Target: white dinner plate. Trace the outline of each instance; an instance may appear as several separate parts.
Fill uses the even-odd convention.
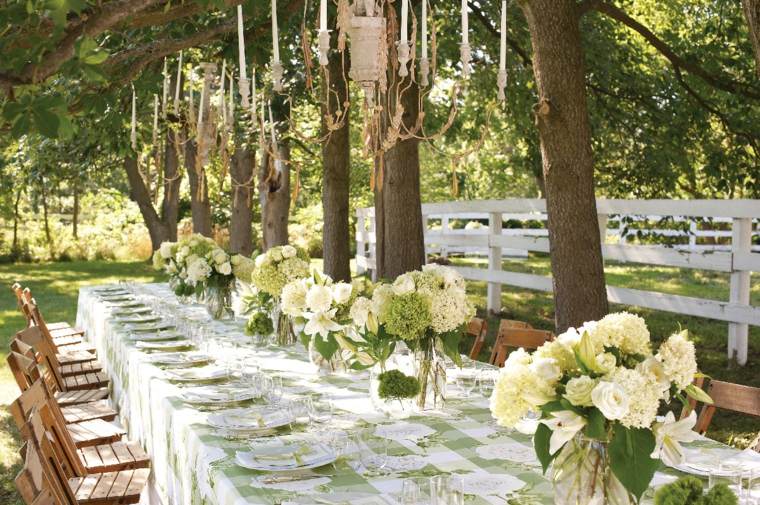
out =
[[[160,322],[144,323],[135,324],[133,323],[125,324],[124,326],[127,331],[134,332],[147,332],[165,330],[172,329],[175,327],[168,322]]]
[[[165,341],[171,340],[184,339],[183,335],[174,331],[161,331],[154,333],[141,333],[132,335],[132,339],[146,342]]]
[[[225,410],[213,414],[208,417],[208,423],[213,427],[230,431],[260,431],[276,429],[290,424],[294,419],[284,409],[267,407],[250,407]]]
[[[277,472],[312,469],[331,464],[336,461],[337,457],[333,451],[325,444],[313,441],[310,443],[306,441],[287,445],[279,443],[275,439],[271,443],[259,445],[251,451],[236,451],[235,461],[238,465],[248,469],[267,472]]]
[[[136,341],[136,348],[143,350],[156,350],[165,351],[185,349],[191,349],[194,345],[190,340],[184,339],[180,339],[178,340],[147,341]]]
[[[150,361],[156,365],[169,366],[195,366],[213,361],[213,358],[205,354],[192,352],[185,352],[183,353],[164,353],[151,355]]]
[[[237,384],[223,384],[225,385],[206,386],[185,390],[180,393],[180,397],[185,403],[202,406],[203,405],[213,406],[228,405],[258,398],[260,395],[248,387]]]
[[[175,370],[167,370],[166,375],[169,380],[180,382],[197,382],[218,380],[227,378],[228,374],[227,370],[223,368],[211,365],[205,367],[185,369]]]
[[[160,320],[162,317],[156,314],[144,313],[142,314],[132,314],[117,316],[114,317],[114,321],[123,324],[131,324],[152,323]]]

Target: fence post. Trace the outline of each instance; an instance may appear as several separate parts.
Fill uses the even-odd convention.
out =
[[[449,230],[449,216],[444,214],[441,218],[441,234],[446,235]],[[447,245],[440,245],[440,254],[442,258],[447,258],[448,254]]]
[[[689,252],[693,252],[697,250],[697,238],[698,226],[696,220],[692,218],[690,221],[689,230]]]
[[[424,254],[424,263],[426,264],[428,263],[429,253],[427,241],[429,219],[427,215],[423,214],[422,217],[423,242]]]
[[[376,232],[376,221],[375,208],[373,207],[367,209],[368,223],[367,240],[368,244],[366,257],[370,260],[376,261],[376,243],[377,239]],[[375,263],[375,268],[371,268],[371,263],[368,269],[371,273],[371,277],[374,283],[377,281],[377,269]]]
[[[601,245],[604,246],[606,242],[607,232],[607,228],[609,217],[609,215],[605,214],[598,214],[598,224],[600,233]]]
[[[492,237],[502,234],[502,213],[489,213],[489,242],[488,265],[489,271],[502,271],[502,248],[496,244]],[[494,281],[490,281],[487,287],[487,310],[491,313],[496,313],[501,311],[501,283]]]
[[[366,245],[364,240],[366,231],[366,220],[364,214],[364,209],[358,208],[356,212],[357,219],[356,224],[356,271],[358,275],[363,274],[366,270],[363,265],[362,261],[359,260],[360,257],[366,257]]]
[[[747,361],[748,343],[748,325],[743,323],[729,323],[728,348],[728,360],[735,359],[739,365],[745,365]],[[752,218],[734,218],[732,228],[732,254],[751,252]],[[730,304],[749,305],[750,299],[750,272],[737,270],[732,267],[732,272],[730,278]]]

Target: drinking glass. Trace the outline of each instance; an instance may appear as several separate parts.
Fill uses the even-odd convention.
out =
[[[747,477],[747,481],[746,496],[748,503],[752,503],[753,499],[755,503],[760,502],[760,468],[752,468],[748,473]]]
[[[412,477],[410,478],[405,478],[402,482],[401,501],[402,505],[428,505],[432,503],[431,494],[431,481],[429,478],[419,477]]]
[[[376,437],[374,434],[374,429],[366,429],[359,432],[356,444],[359,454],[360,461],[365,471],[369,473],[377,472],[381,470],[387,465],[388,457],[388,450],[389,440],[383,437]]]
[[[462,477],[457,475],[442,475],[433,476],[430,480],[431,505],[463,505],[464,501],[464,489]]]
[[[327,423],[332,419],[334,410],[332,400],[320,398],[315,395],[311,398],[309,415],[313,423]]]
[[[275,405],[279,404],[282,397],[283,392],[282,379],[280,376],[270,376],[265,378],[264,383],[265,388],[264,392],[266,399],[270,404]]]
[[[489,399],[491,395],[495,386],[495,383],[498,376],[498,371],[494,370],[482,370],[478,376],[478,386],[480,394]]]
[[[327,443],[334,452],[337,458],[349,453],[348,449],[350,444],[350,438],[346,432],[338,430],[332,430],[327,436]]]
[[[288,410],[295,423],[300,424],[309,424],[311,419],[310,413],[312,408],[311,403],[311,399],[308,397],[298,397],[288,401]]]
[[[712,489],[715,485],[724,484],[740,498],[742,495],[742,486],[743,478],[746,472],[740,465],[725,463],[720,463],[717,469],[710,472],[708,476],[708,489]]]
[[[455,378],[455,383],[457,387],[461,392],[464,397],[468,397],[472,392],[476,386],[477,382],[476,378],[471,375],[470,371],[462,370]]]

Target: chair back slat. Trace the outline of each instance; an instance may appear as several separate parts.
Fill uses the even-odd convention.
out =
[[[27,442],[23,448],[23,456],[24,466],[15,479],[15,484],[20,496],[26,505],[48,505],[52,503],[58,504],[62,502],[60,497],[52,495],[51,486],[43,469],[43,465],[38,448],[34,442]]]
[[[24,430],[32,434],[28,445],[37,451],[38,457],[42,470],[42,474],[47,478],[42,481],[49,485],[49,491],[56,499],[56,504],[67,505],[78,505],[76,497],[68,482],[67,474],[53,446],[53,442],[45,431],[40,414],[36,410],[32,414],[29,422]]]
[[[488,329],[488,324],[485,319],[477,318],[473,318],[467,325],[466,334],[474,336],[473,344],[469,356],[472,359],[477,359],[485,343]]]
[[[61,365],[57,358],[55,348],[49,343],[49,339],[45,338],[43,334],[42,328],[35,326],[24,330],[18,333],[16,337],[25,343],[32,346],[36,354],[36,360],[41,366],[41,375],[44,377],[47,384],[54,392],[61,391],[65,391],[65,381],[60,371]]]
[[[22,392],[28,389],[31,385],[33,381],[31,378],[31,370],[36,367],[36,362],[33,360],[15,351],[11,351],[7,357],[7,363],[16,382]]]
[[[705,377],[699,377],[693,382],[696,386],[705,390],[713,400],[713,405],[703,404],[698,416],[694,431],[704,435],[707,431],[717,409],[723,409],[760,418],[760,388],[731,383],[718,380],[710,380],[705,388]],[[688,405],[682,410],[681,418],[688,416],[690,412],[697,409],[698,405],[696,400],[689,398]],[[760,437],[759,435],[755,450],[760,452]]]
[[[39,407],[45,403],[48,398],[48,394],[43,383],[38,380],[30,385],[15,401],[11,403],[10,408],[11,413],[18,428],[21,429],[28,421],[34,408]]]
[[[548,331],[522,327],[515,325],[515,321],[505,320],[500,323],[499,332],[491,356],[490,363],[500,367],[504,364],[508,355],[512,349],[522,348],[529,349],[536,349],[548,341],[553,340],[554,336],[552,332]]]

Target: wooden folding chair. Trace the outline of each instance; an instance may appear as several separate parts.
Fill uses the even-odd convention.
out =
[[[121,440],[102,444],[85,446],[79,450],[59,409],[49,398],[45,398],[44,391],[37,390],[30,390],[23,394],[24,400],[20,398],[12,404],[12,413],[17,424],[22,420],[22,416],[26,416],[26,421],[36,409],[41,417],[45,430],[56,438],[57,444],[68,467],[72,468],[72,472],[69,476],[82,476],[89,472],[115,471],[136,468],[145,468],[150,466],[150,458],[138,443]],[[29,395],[34,391],[34,397]],[[40,383],[39,388],[45,387]]]
[[[706,391],[713,401],[712,405],[704,404],[700,410],[694,430],[701,434],[705,434],[717,409],[722,409],[753,416],[760,417],[760,388],[731,383],[717,380],[710,380]],[[683,418],[696,408],[696,401],[690,399],[690,405],[682,413]],[[704,386],[704,377],[695,381],[696,385],[700,387]]]
[[[489,362],[497,366],[502,367],[512,349],[522,348],[529,349],[536,349],[546,342],[554,339],[554,334],[549,331],[535,329],[515,326],[513,321],[505,320],[500,323],[498,335]]]
[[[95,355],[90,353],[85,354],[91,358],[86,361],[78,361],[67,363],[61,363],[61,359],[66,357],[66,354],[55,353],[52,348],[49,342],[42,342],[43,338],[42,334],[39,328],[34,326],[17,333],[11,344],[11,350],[27,356],[30,349],[41,346],[51,351],[55,357],[55,361],[60,364],[60,373],[62,377],[66,377],[88,373],[102,371],[102,365],[95,359]]]
[[[84,330],[70,326],[69,322],[56,322],[54,323],[47,323],[47,327],[53,334],[54,337],[61,337],[69,335],[84,335]],[[30,289],[28,287],[23,289],[21,295],[24,302],[33,302],[33,297]]]
[[[126,432],[122,427],[102,419],[96,419],[74,423],[66,423],[64,411],[50,398],[49,393],[42,383],[37,382],[24,392],[11,404],[10,411],[17,426],[21,429],[28,420],[33,409],[45,402],[50,403],[54,414],[66,428],[75,446],[79,448],[120,442],[122,437]]]
[[[33,454],[30,460],[41,465],[41,471],[32,469],[30,473],[42,474],[45,478],[40,480],[42,489],[55,497],[55,503],[66,505],[109,505],[137,503],[149,477],[150,468],[143,468],[97,473],[90,473],[69,477],[72,468],[67,467],[61,448],[56,447],[57,440],[47,431],[39,413],[35,410],[23,431],[31,435],[27,444]],[[24,471],[31,470],[26,465]],[[34,503],[41,503],[35,498]]]
[[[501,346],[504,332],[507,328],[528,329],[534,328],[529,323],[517,320],[501,319],[499,325],[499,330],[497,333],[488,362],[492,364],[495,362],[498,351]]]
[[[18,283],[14,283],[11,288],[16,297],[18,307],[27,320],[27,325],[30,326],[33,324],[30,317],[23,309],[24,304],[27,299],[32,300],[31,292],[28,288],[24,288]],[[47,323],[48,329],[52,331],[55,330],[59,330],[71,328],[68,322],[57,322],[53,323]]]
[[[37,363],[34,357],[25,356],[13,351],[7,356],[7,361],[16,382],[22,392],[27,390],[34,382],[41,378],[57,403],[62,407],[78,405],[108,398],[110,393],[107,388],[102,388],[83,390],[62,391],[58,389],[58,383],[56,379],[56,375]]]
[[[471,359],[476,360],[480,354],[486,338],[488,329],[488,325],[486,320],[479,318],[474,318],[467,324],[466,333],[474,337],[473,344],[469,356]]]
[[[95,348],[90,343],[84,342],[82,333],[61,332],[63,330],[57,330],[51,331],[48,327],[34,299],[25,300],[24,310],[28,312],[34,327],[35,326],[39,327],[47,339],[54,343],[56,348],[64,348],[68,347],[72,349],[85,350],[91,352],[95,352]]]
[[[39,327],[32,327],[17,333],[17,338],[34,349],[36,359],[51,376],[56,384],[55,391],[70,391],[88,389],[97,389],[107,386],[109,382],[107,375],[100,368],[100,364],[82,363],[67,365],[61,364],[55,351],[45,338],[37,338],[36,333],[40,331]],[[98,371],[86,371],[93,366],[97,367]],[[69,375],[63,376],[64,370]],[[78,373],[77,369],[84,370]]]

